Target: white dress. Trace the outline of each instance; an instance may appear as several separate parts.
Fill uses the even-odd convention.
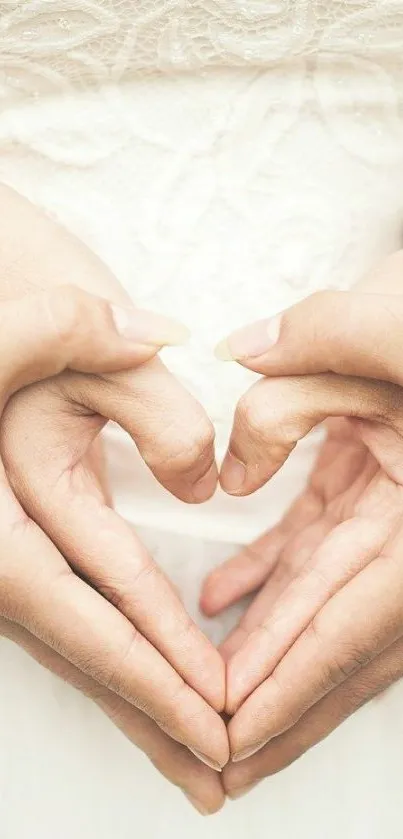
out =
[[[276,312],[315,289],[332,286],[346,288],[388,252],[400,246],[403,218],[403,0],[8,0],[0,3],[0,179],[14,186],[84,239],[110,266],[140,305],[182,318],[194,331],[189,351],[168,351],[166,361],[201,401],[216,425],[220,452],[225,444],[235,401],[252,377],[233,365],[219,365],[210,352],[216,340],[241,323]],[[311,839],[401,839],[403,832],[401,808],[403,689],[400,684],[365,708],[298,763],[205,822],[91,703],[42,669],[9,642],[0,639],[0,829],[2,839],[156,839],[160,837]],[[183,592],[186,605],[216,642],[229,630],[235,615],[208,622],[196,613],[201,580],[209,569],[276,522],[304,481],[314,442],[301,447],[285,470],[262,492],[244,501],[219,495],[203,507],[184,506],[156,485],[125,438],[112,429],[109,452],[118,508],[138,526],[140,535]]]

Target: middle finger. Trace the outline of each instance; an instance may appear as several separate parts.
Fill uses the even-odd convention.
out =
[[[146,713],[170,736],[198,753],[216,768],[223,766],[228,760],[228,738],[224,723],[216,712],[193,690],[189,687],[171,666],[131,624],[128,620],[95,591],[74,575],[52,543],[36,525],[25,518],[11,528],[6,528],[7,515],[5,511],[0,520],[3,535],[0,558],[0,614],[14,622],[18,623],[93,679]],[[35,558],[35,562],[27,562],[27,556]]]
[[[326,604],[276,667],[271,676],[250,695],[228,726],[233,760],[241,760],[254,753],[270,740],[293,726],[307,710],[329,692],[378,655],[401,635],[403,619],[403,576],[400,559],[403,538],[401,534],[387,551],[367,566]]]

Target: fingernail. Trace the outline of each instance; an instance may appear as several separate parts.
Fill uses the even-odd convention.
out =
[[[211,497],[217,485],[217,467],[215,463],[213,463],[207,472],[200,480],[196,482],[192,488],[193,499],[197,502],[203,502]]]
[[[210,813],[209,812],[207,808],[197,799],[193,796],[185,792],[184,793],[185,797],[188,799],[191,804],[201,815],[206,816]]]
[[[250,747],[246,749],[232,755],[231,758],[231,762],[236,763],[240,762],[252,756],[258,752],[266,743],[261,743],[258,745],[253,746],[255,747]]]
[[[260,783],[257,781],[253,783],[235,790],[231,791],[227,793],[228,797],[232,800],[235,800],[242,797],[251,791],[255,787]]]
[[[190,751],[203,763],[212,769],[218,772],[222,772],[222,768],[219,763],[211,759],[202,753],[194,749],[190,748]]]
[[[220,360],[227,361],[238,360],[250,357],[257,357],[263,354],[273,347],[277,342],[279,338],[281,326],[281,315],[277,315],[272,318],[258,321],[234,332],[224,340],[217,345],[214,352],[216,357]]]
[[[116,330],[124,338],[135,343],[156,346],[183,345],[189,340],[190,332],[183,324],[173,319],[145,310],[127,307],[122,307],[111,304],[111,311]]]
[[[221,361],[235,361],[234,357],[230,349],[227,339],[224,339],[216,345],[214,350],[214,354],[217,359]]]
[[[221,468],[220,479],[221,486],[226,492],[230,494],[238,492],[244,483],[246,476],[246,466],[233,456],[231,452],[227,452]]]

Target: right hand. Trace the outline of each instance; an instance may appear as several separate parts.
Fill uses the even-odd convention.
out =
[[[228,741],[225,726],[218,713],[224,705],[224,666],[218,653],[191,621],[175,592],[146,552],[132,530],[106,503],[95,475],[88,467],[88,455],[94,440],[108,418],[113,418],[131,434],[154,473],[168,488],[187,501],[204,500],[215,490],[216,478],[211,427],[202,409],[167,371],[158,359],[145,360],[137,371],[97,375],[95,362],[85,373],[66,372],[44,382],[26,387],[8,402],[1,424],[1,449],[6,472],[1,515],[2,545],[7,552],[0,573],[0,610],[10,634],[48,665],[101,699],[106,709],[114,708],[146,752],[160,755],[160,768],[198,800],[200,807],[212,811],[222,805],[223,795],[218,776],[178,743],[203,756],[209,764],[220,768],[228,760]],[[106,268],[83,246],[18,195],[5,189],[0,191],[0,200],[7,203],[0,235],[0,298],[11,299],[38,288],[51,288],[72,278],[82,287],[127,306],[127,302]],[[75,315],[71,321],[83,341],[87,330]],[[71,328],[61,332],[62,346],[71,346]],[[25,362],[19,361],[18,386]],[[201,480],[200,492],[195,497],[194,486]]]
[[[403,676],[403,553],[403,390],[402,345],[403,299],[401,292],[403,253],[398,253],[361,285],[360,292],[328,292],[310,297],[281,314],[278,338],[258,357],[247,356],[244,364],[265,375],[249,392],[238,410],[232,440],[235,453],[246,465],[246,480],[240,494],[246,494],[255,482],[279,469],[297,442],[318,422],[328,419],[329,434],[320,451],[318,460],[306,489],[283,520],[248,549],[210,576],[202,600],[209,614],[217,613],[221,606],[264,584],[236,630],[221,649],[228,660],[227,713],[235,713],[228,728],[233,759],[224,772],[224,785],[231,796],[287,765],[324,737],[363,704]],[[229,342],[237,355],[239,346],[231,336]]]

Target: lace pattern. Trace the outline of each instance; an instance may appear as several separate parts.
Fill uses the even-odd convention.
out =
[[[277,0],[129,0],[27,0],[23,2],[3,0],[0,4],[0,41],[1,95],[3,99],[78,86],[82,88],[91,83],[117,82],[138,74],[200,70],[207,67],[241,66],[267,67],[301,58],[326,65],[329,59],[340,62],[340,71],[353,64],[361,65],[362,71],[371,72],[380,84],[380,67],[393,75],[402,71],[403,51],[403,7],[399,0]]]

